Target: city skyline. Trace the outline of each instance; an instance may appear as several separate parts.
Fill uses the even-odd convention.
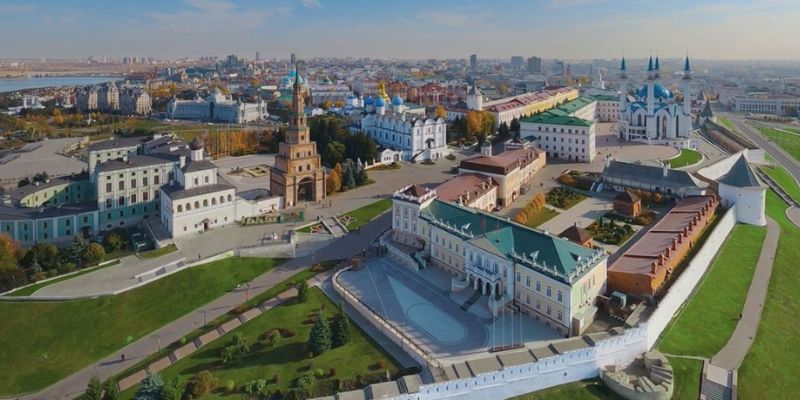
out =
[[[116,57],[133,56],[173,57],[236,54],[252,57],[258,50],[264,58],[284,58],[293,51],[308,57],[443,58],[467,58],[471,53],[483,58],[504,58],[514,55],[572,59],[613,58],[625,54],[633,58],[645,57],[651,53],[667,58],[681,57],[688,52],[693,58],[732,60],[800,60],[800,49],[784,38],[798,37],[800,26],[794,23],[800,16],[800,4],[785,0],[744,0],[697,5],[684,0],[669,3],[602,0],[496,1],[490,7],[477,0],[459,0],[446,5],[433,5],[417,0],[400,3],[375,3],[367,7],[354,1],[309,0],[241,1],[209,0],[186,0],[175,2],[140,1],[135,4],[121,4],[83,0],[65,3],[48,0],[26,2],[16,1],[0,5],[0,34],[12,39],[0,43],[0,54],[7,58],[84,58],[92,55]]]

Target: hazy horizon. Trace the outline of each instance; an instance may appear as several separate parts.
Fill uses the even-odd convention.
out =
[[[785,0],[739,0],[701,4],[686,0],[668,2],[597,0],[496,0],[489,4],[480,0],[457,0],[442,5],[416,0],[366,3],[353,0],[184,0],[169,2],[150,0],[126,3],[80,0],[61,2],[54,0],[12,0],[0,5],[0,32],[6,39],[0,43],[0,58],[61,58],[144,56],[170,58],[233,54],[253,58],[257,50],[263,59],[286,58],[292,51],[307,57],[367,57],[383,59],[462,59],[474,53],[483,59],[507,58],[514,55],[577,60],[616,59],[623,54],[632,59],[641,59],[652,53],[666,59],[682,57],[688,53],[693,59],[728,61],[792,61],[800,59],[800,47],[793,44],[800,35],[800,2]]]

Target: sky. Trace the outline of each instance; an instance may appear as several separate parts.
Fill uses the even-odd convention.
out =
[[[690,54],[693,58],[741,60],[800,60],[800,1],[796,0],[475,0],[181,0],[0,0],[0,58],[45,57],[53,58],[118,57],[129,56],[184,57],[235,54],[253,59],[258,50],[264,58],[286,58],[293,51],[304,57],[449,58],[464,58],[476,53],[482,58],[504,58],[515,55],[571,59],[614,59],[623,54],[631,58],[641,58],[653,53],[668,58]]]

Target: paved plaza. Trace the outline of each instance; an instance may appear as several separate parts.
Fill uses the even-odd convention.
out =
[[[348,271],[340,275],[340,283],[346,287],[371,309],[400,330],[413,341],[437,358],[448,358],[483,352],[490,347],[559,338],[558,333],[537,322],[530,317],[506,313],[493,322],[485,308],[487,297],[483,296],[466,311],[462,307],[462,303],[451,299],[449,291],[449,276],[433,267],[427,269],[422,273],[412,272],[387,258],[379,258],[369,262],[363,269]],[[462,297],[468,297],[469,293],[465,293]]]
[[[4,154],[0,159],[0,182],[13,181],[27,177],[31,177],[37,173],[46,172],[52,177],[70,175],[79,173],[86,169],[86,164],[77,158],[65,156],[59,153],[68,146],[81,140],[81,138],[63,138],[61,139],[50,139],[28,144],[18,151]]]

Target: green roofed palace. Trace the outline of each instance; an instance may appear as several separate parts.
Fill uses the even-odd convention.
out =
[[[473,289],[488,297],[489,308],[496,315],[505,308],[517,309],[566,336],[579,335],[591,324],[596,312],[596,297],[606,290],[606,255],[602,250],[587,248],[545,232],[533,229],[484,212],[439,200],[434,190],[415,185],[398,190],[393,197],[393,227],[391,239],[385,242],[389,254],[401,264],[414,270],[422,268],[440,268],[452,274],[452,287],[454,291]]]

